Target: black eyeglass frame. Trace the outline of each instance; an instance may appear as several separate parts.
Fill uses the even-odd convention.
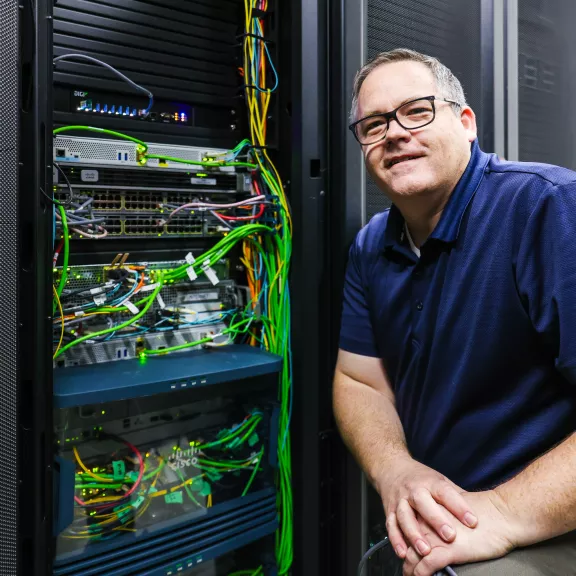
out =
[[[432,123],[435,119],[436,115],[435,100],[442,101],[455,105],[460,108],[463,106],[455,101],[439,98],[432,96],[421,97],[405,102],[392,111],[385,113],[376,113],[362,118],[349,125],[348,128],[353,134],[358,143],[362,146],[372,145],[385,139],[389,130],[390,120],[393,119],[405,130],[416,130],[424,127]],[[431,120],[417,127],[407,127],[402,124],[397,116],[397,111],[407,105],[421,100],[427,100],[431,102],[433,115]],[[356,126],[360,123],[366,120],[374,117],[378,117],[386,119],[387,123],[386,129],[383,136],[379,139],[373,142],[365,143],[361,142],[356,132]]]

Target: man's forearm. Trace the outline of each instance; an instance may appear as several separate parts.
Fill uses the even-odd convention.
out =
[[[505,513],[509,514],[513,533],[511,536],[517,546],[525,546],[557,536],[576,529],[576,434],[573,434],[556,447],[539,458],[514,478],[493,490],[502,500],[505,506]]]
[[[334,411],[340,432],[346,444],[375,487],[390,471],[392,463],[400,458],[409,458],[404,432],[392,398],[339,372],[335,377],[334,386]]]

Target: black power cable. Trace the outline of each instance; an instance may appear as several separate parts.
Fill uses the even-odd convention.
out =
[[[390,541],[388,537],[385,537],[384,539],[374,545],[365,553],[360,562],[358,566],[357,576],[367,576],[367,573],[365,574],[364,570],[368,561],[377,551],[382,549],[390,545]],[[436,576],[457,576],[456,572],[449,566],[434,575]]]

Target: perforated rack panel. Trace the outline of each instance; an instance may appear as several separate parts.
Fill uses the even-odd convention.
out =
[[[18,184],[19,76],[18,60],[19,44],[18,32],[19,28],[18,3],[13,0],[0,0],[0,216],[2,232],[0,239],[0,264],[2,271],[0,278],[0,289],[3,298],[2,317],[0,329],[0,412],[0,507],[3,516],[0,525],[0,576],[15,576],[17,572],[17,478],[14,465],[18,461],[17,444],[17,307],[18,271],[17,262],[18,232],[17,228]]]
[[[147,98],[100,66],[84,61],[65,61],[58,64],[54,72],[55,90],[55,122],[59,125],[86,124],[105,127],[145,138],[151,134],[168,142],[191,143],[208,143],[212,145],[235,146],[245,115],[243,100],[237,97],[241,79],[238,70],[238,25],[243,22],[243,3],[233,0],[195,0],[164,0],[160,1],[128,0],[117,2],[110,0],[59,0],[54,7],[54,52],[56,56],[73,53],[88,54],[112,65],[154,94],[153,112],[159,121],[84,113],[76,110],[74,93],[87,91],[94,102],[128,105],[141,108],[147,105]],[[188,120],[184,125],[161,122],[161,113],[177,109],[187,112]]]
[[[402,47],[413,49],[438,58],[453,71],[462,83],[469,103],[477,113],[481,113],[481,20],[481,0],[471,0],[464,2],[457,0],[401,0],[394,2],[383,0],[368,0],[367,34],[368,60],[382,52]],[[390,206],[390,201],[367,174],[366,185],[366,222],[374,215]]]

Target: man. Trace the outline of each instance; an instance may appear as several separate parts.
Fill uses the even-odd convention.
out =
[[[355,80],[351,129],[361,146],[369,173],[393,204],[390,210],[375,216],[357,237],[351,249],[345,284],[340,348],[334,383],[334,409],[342,436],[382,498],[390,541],[402,563],[404,575],[429,576],[449,565],[461,576],[576,576],[576,476],[576,278],[576,173],[554,166],[503,161],[480,150],[476,139],[476,121],[458,80],[436,59],[402,48],[378,56],[359,71]]]

